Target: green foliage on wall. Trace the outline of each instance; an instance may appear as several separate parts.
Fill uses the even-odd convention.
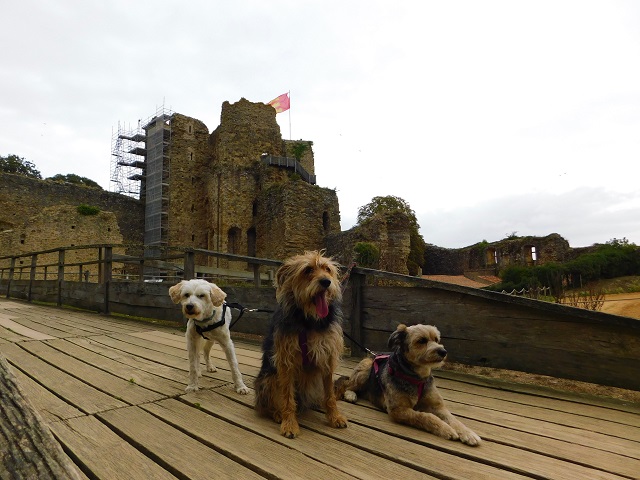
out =
[[[86,205],[87,204],[82,204],[77,207],[77,209],[78,213],[82,215],[96,215],[101,211],[98,207]]]
[[[360,266],[366,268],[377,268],[380,256],[380,252],[378,248],[375,244],[368,242],[359,242],[354,245],[355,259],[356,263]]]

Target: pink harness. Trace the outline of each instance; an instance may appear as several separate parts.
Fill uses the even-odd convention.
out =
[[[387,364],[389,374],[408,382],[418,387],[418,401],[423,397],[426,381],[425,380],[407,375],[399,371],[393,369],[389,361]],[[374,373],[382,391],[384,391],[384,386],[380,379],[380,367],[379,363],[389,359],[390,355],[388,354],[380,354],[375,357],[373,361],[373,367]]]

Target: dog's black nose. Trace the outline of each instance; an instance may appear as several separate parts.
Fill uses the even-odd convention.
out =
[[[194,307],[193,304],[187,304],[186,303],[185,308],[188,312],[192,311]]]
[[[331,285],[331,280],[327,278],[322,278],[319,282],[322,287],[326,289],[327,288]]]
[[[443,348],[441,348],[437,350],[438,355],[442,357],[442,358],[446,357],[447,353],[447,351]]]

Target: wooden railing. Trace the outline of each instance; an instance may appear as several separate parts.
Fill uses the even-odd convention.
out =
[[[440,330],[451,361],[471,365],[509,369],[618,387],[640,390],[640,321],[635,319],[398,274],[356,267],[351,270],[343,295],[344,330],[351,339],[347,341],[354,355],[363,355],[360,345],[375,351],[385,351],[390,333],[401,323],[409,325],[419,323],[436,325]],[[190,248],[157,250],[153,257],[132,254],[133,247],[120,245],[93,245],[82,247],[72,247],[0,257],[0,296],[64,305],[98,311],[182,322],[180,309],[170,301],[168,287],[182,278],[203,277],[218,283],[227,294],[227,300],[261,311],[244,315],[234,328],[237,332],[263,336],[268,330],[269,315],[277,306],[269,273],[278,268],[280,261]],[[70,260],[72,250],[80,249],[96,252],[93,259]],[[216,259],[220,267],[202,267],[198,260]],[[95,272],[85,278],[86,269]]]

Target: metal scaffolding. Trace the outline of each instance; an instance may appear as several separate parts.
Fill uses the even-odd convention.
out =
[[[110,191],[119,193],[139,199],[145,195],[148,172],[149,157],[147,153],[150,147],[147,136],[149,125],[155,125],[158,119],[164,122],[168,122],[174,113],[163,106],[157,109],[154,115],[145,120],[139,119],[136,127],[119,122],[116,130],[112,132],[111,152],[112,152],[110,175],[111,185]],[[152,146],[156,151],[151,155],[157,160],[157,149],[159,146],[156,141]],[[166,149],[168,145],[163,136],[163,144],[161,148]],[[170,138],[170,122],[168,126]]]

